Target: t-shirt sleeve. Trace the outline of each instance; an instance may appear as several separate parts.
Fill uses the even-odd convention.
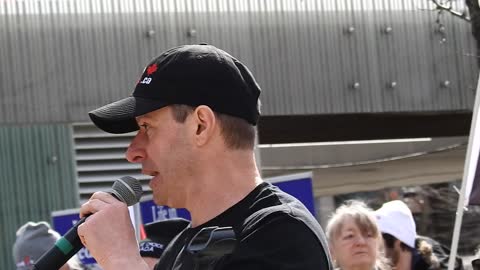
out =
[[[234,252],[220,260],[215,268],[217,270],[261,270],[291,270],[295,269],[310,270],[329,270],[329,265],[326,252],[316,234],[303,222],[287,214],[268,218],[260,223],[255,224],[241,235],[240,240]]]

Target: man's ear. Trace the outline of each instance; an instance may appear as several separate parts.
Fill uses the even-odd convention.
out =
[[[203,105],[199,105],[201,106],[196,107],[193,113],[194,119],[193,118],[194,123],[195,135],[194,133],[195,139],[195,143],[199,146],[205,145],[209,141],[213,135],[217,124],[216,119],[215,113],[213,111],[210,107]]]

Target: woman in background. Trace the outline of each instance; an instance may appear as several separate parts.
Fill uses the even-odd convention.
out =
[[[383,251],[383,240],[376,223],[376,220],[372,210],[367,207],[364,203],[357,201],[350,201],[337,208],[328,222],[326,230],[327,237],[330,245],[330,250],[335,267],[342,270],[391,270],[387,260],[384,256]]]

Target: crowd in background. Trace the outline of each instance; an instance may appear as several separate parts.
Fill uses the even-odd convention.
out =
[[[349,201],[337,208],[327,225],[326,231],[331,254],[336,268],[344,270],[369,270],[373,269],[384,270],[425,270],[448,269],[449,252],[448,248],[431,238],[417,234],[415,222],[411,210],[403,201],[394,200],[383,204],[381,208],[374,211],[359,201]],[[463,270],[462,258],[456,257],[454,270]]]
[[[448,248],[431,238],[417,234],[415,221],[411,210],[403,201],[395,200],[385,203],[375,211],[368,207],[363,201],[349,200],[337,208],[330,218],[326,227],[326,233],[334,267],[343,270],[439,270],[448,269],[449,252]],[[19,228],[16,234],[16,241],[13,246],[14,259],[18,270],[28,270],[41,256],[53,246],[60,236],[47,222],[28,222]],[[144,245],[152,246],[152,238],[140,243],[140,251],[145,260],[153,266],[156,260],[161,256],[162,248],[165,244],[158,246],[153,245],[154,249],[149,248],[147,253]],[[81,264],[77,257],[73,257],[60,270],[72,270],[89,269]],[[480,270],[480,250],[471,264],[474,270]],[[463,270],[464,268],[461,257],[456,257],[455,270]]]

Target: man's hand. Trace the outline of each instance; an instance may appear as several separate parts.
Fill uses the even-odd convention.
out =
[[[148,269],[148,266],[140,256],[133,226],[131,222],[127,205],[105,192],[96,192],[92,196],[86,203],[81,206],[80,213],[81,217],[90,215],[83,224],[78,227],[78,234],[83,244],[104,270],[117,269]]]

